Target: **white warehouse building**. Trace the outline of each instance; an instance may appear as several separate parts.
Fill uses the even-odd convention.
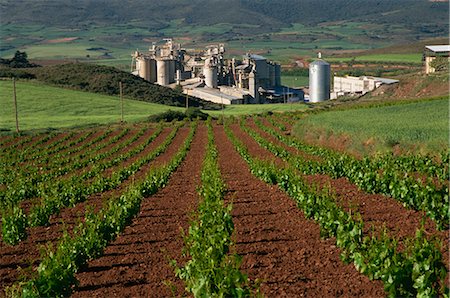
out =
[[[333,80],[333,91],[332,98],[337,98],[338,96],[349,95],[363,95],[369,92],[374,90],[384,84],[394,84],[399,82],[398,80],[375,77],[364,76],[360,77],[347,76],[345,77],[337,77],[335,76]]]

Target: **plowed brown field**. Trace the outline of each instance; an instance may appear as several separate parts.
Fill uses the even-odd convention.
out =
[[[252,175],[247,164],[234,147],[221,125],[214,125],[214,135],[217,148],[220,170],[227,189],[225,199],[227,203],[233,203],[232,215],[235,228],[233,237],[234,245],[233,250],[242,257],[241,271],[248,275],[250,281],[259,281],[261,293],[268,297],[385,297],[382,281],[373,281],[356,270],[353,264],[345,264],[340,259],[340,251],[334,238],[325,239],[321,238],[319,225],[306,217],[293,200],[276,186],[266,184]],[[101,257],[90,261],[75,274],[79,284],[73,286],[73,297],[155,297],[188,296],[183,282],[175,276],[174,271],[169,262],[174,259],[181,265],[187,260],[182,256],[183,245],[182,231],[187,232],[192,214],[196,209],[200,199],[197,191],[201,183],[200,176],[207,143],[207,126],[200,122],[186,158],[172,174],[167,185],[151,196],[144,198],[138,214],[116,239],[109,243]],[[128,187],[142,180],[151,169],[167,163],[173,158],[189,134],[189,126],[185,126],[179,129],[171,144],[157,157],[119,185],[115,189],[90,195],[87,200],[51,216],[49,224],[43,227],[28,227],[28,238],[13,246],[0,242],[0,288],[4,289],[22,279],[28,280],[35,271],[41,259],[39,251],[47,243],[57,244],[64,230],[71,232],[75,225],[83,220],[86,210],[91,208],[97,213],[109,198],[120,196]],[[397,201],[381,195],[364,193],[344,178],[333,179],[325,175],[310,175],[304,177],[308,183],[329,187],[336,195],[337,203],[349,211],[354,210],[360,213],[367,229],[386,227],[391,235],[401,238],[413,236],[423,217],[423,213],[406,209]],[[260,146],[235,123],[231,127],[235,134],[248,148],[250,154],[264,160],[270,160],[281,167],[286,163]],[[102,174],[107,176],[149,154],[164,142],[172,129],[167,126],[159,136],[141,152],[125,160],[119,165],[106,169]],[[45,136],[38,135],[20,145],[21,138],[4,137],[0,150],[6,154],[9,147],[20,144],[15,150],[19,153]],[[435,235],[444,241],[444,261],[448,263],[448,232],[437,232],[433,223],[429,219],[426,223],[427,233]],[[151,127],[139,139],[110,157],[117,157],[138,146],[156,130]],[[60,133],[35,147],[42,150],[70,133]],[[278,145],[283,145],[249,121],[250,126],[265,138]],[[136,125],[116,143],[124,142],[134,136],[142,127]],[[97,129],[89,138],[73,146],[82,146],[104,133],[105,129]],[[27,212],[31,205],[40,202],[38,197],[20,203]],[[293,154],[300,154],[305,158],[320,159],[285,146]],[[73,134],[63,145],[77,139],[87,131],[81,131]],[[92,165],[67,174],[67,178],[91,169]],[[106,143],[122,130],[114,130],[101,142]],[[68,155],[75,158],[90,148]],[[102,152],[106,152],[112,148],[113,144],[103,147]],[[86,179],[86,186],[92,181]]]

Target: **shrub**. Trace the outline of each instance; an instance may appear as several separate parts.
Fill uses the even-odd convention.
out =
[[[5,78],[11,78],[30,79],[35,79],[35,75],[29,72],[25,69],[21,69],[5,67],[1,67],[0,70],[0,77]]]
[[[185,113],[186,117],[190,119],[191,120],[199,118],[201,120],[205,120],[208,118],[208,114],[207,114],[203,112],[199,109],[197,108],[191,107],[187,109]]]
[[[153,115],[152,115],[147,119],[151,122],[158,122],[162,121],[166,122],[170,122],[174,120],[178,120],[179,121],[183,120],[186,116],[184,113],[178,111],[174,111],[170,110],[165,112]]]

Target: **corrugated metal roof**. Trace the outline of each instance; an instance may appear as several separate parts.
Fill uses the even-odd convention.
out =
[[[380,81],[384,84],[391,84],[398,83],[399,81],[399,80],[384,78],[377,77],[373,77],[373,79]]]
[[[437,53],[438,52],[450,52],[450,45],[433,45],[431,46],[426,46],[426,49],[430,49],[429,50]]]

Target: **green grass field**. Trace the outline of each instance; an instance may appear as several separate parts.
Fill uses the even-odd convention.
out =
[[[352,57],[338,58],[328,58],[327,60],[331,62],[338,62],[336,61],[348,62],[354,59],[356,63],[358,61],[381,62],[394,62],[407,63],[422,64],[422,53],[404,53],[402,54],[384,54],[364,55]]]
[[[43,85],[36,82],[20,81],[16,83],[19,120],[20,130],[56,128],[113,123],[120,121],[120,103],[119,98],[115,97],[65,89]],[[149,115],[156,114],[171,110],[184,112],[184,108],[163,105],[124,99],[124,119],[128,122],[144,121]],[[3,80],[0,84],[0,130],[15,130],[12,82]],[[234,105],[226,107],[224,111],[225,116],[281,111],[293,111],[307,109],[306,105],[299,103],[293,104]],[[220,116],[223,111],[204,111],[214,116]]]
[[[391,147],[397,144],[404,145],[408,147],[414,146],[423,147],[430,149],[437,148],[441,149],[448,147],[449,128],[449,104],[447,98],[434,100],[372,108],[351,109],[349,110],[325,112],[308,116],[297,124],[294,130],[297,135],[303,135],[307,132],[315,131],[319,134],[326,135],[332,133],[336,135],[344,134],[348,136],[356,143],[363,143],[370,139],[374,139],[382,147]]]
[[[120,121],[120,101],[118,97],[114,97],[64,89],[55,87],[46,86],[33,82],[17,81],[17,96],[19,120],[19,127],[23,130],[54,128],[69,127],[83,125],[112,123]],[[184,109],[126,99],[124,102],[124,117],[125,121],[131,122],[143,120],[148,116],[166,111],[170,109],[184,111]],[[15,126],[12,90],[12,81],[0,81],[0,128],[14,130]]]

